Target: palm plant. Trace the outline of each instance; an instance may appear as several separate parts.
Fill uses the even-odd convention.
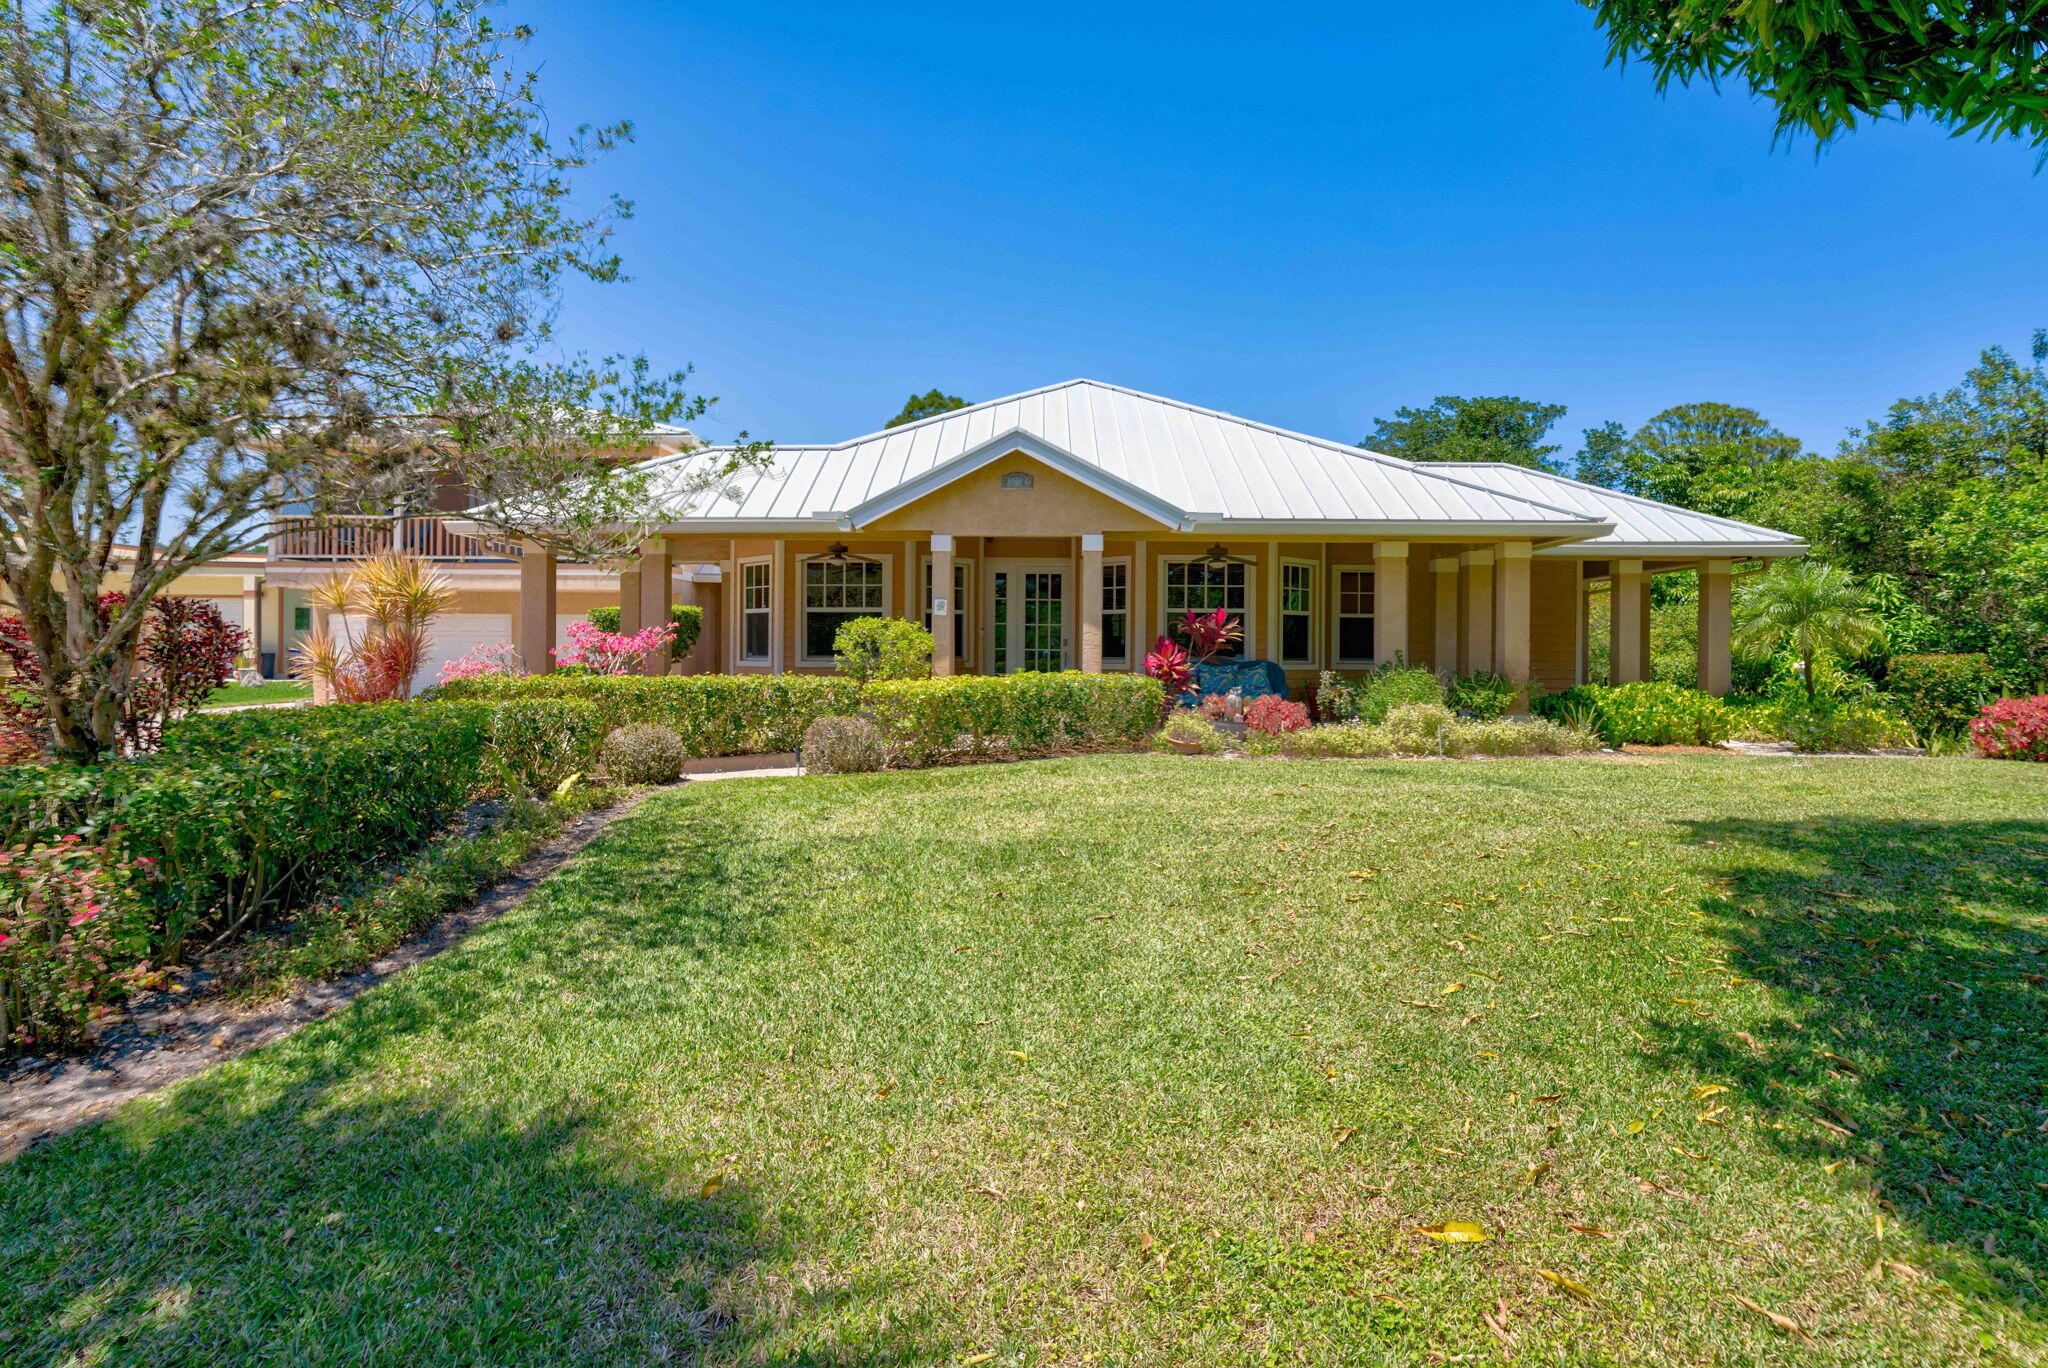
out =
[[[1809,704],[1815,700],[1817,658],[1824,655],[1854,656],[1882,643],[1886,634],[1866,590],[1841,568],[1816,561],[1804,561],[1763,578],[1742,597],[1732,642],[1736,650],[1759,657],[1787,647],[1798,657]]]
[[[339,634],[324,627],[300,639],[292,673],[317,685],[325,696],[339,702],[380,702],[407,698],[431,640],[428,628],[453,602],[453,588],[423,560],[396,552],[384,552],[357,562],[344,574],[331,576],[311,593],[314,606],[340,625]]]

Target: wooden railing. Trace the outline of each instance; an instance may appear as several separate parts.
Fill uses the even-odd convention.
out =
[[[365,517],[340,520],[281,518],[273,524],[270,554],[279,559],[310,560],[352,560],[393,549],[428,559],[462,561],[497,561],[517,559],[517,548],[510,543],[454,534],[441,518],[387,518]]]

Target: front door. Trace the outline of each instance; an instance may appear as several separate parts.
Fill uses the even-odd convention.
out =
[[[1002,674],[1029,671],[1055,672],[1068,668],[1067,587],[1069,571],[1055,564],[1020,562],[995,562],[991,566],[993,673]]]

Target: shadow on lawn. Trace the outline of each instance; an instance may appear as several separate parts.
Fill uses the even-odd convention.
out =
[[[0,1299],[0,1363],[208,1364],[611,1365],[742,1362],[767,1368],[876,1368],[928,1359],[916,1323],[866,1329],[860,1307],[875,1291],[844,1281],[814,1291],[788,1276],[797,1256],[742,1185],[701,1193],[707,1173],[639,1172],[601,1098],[543,1099],[517,1114],[480,1105],[424,1076],[392,1080],[384,1050],[396,1038],[423,1031],[459,1037],[488,1027],[509,996],[569,990],[582,957],[657,943],[708,960],[764,932],[718,895],[728,856],[707,824],[671,860],[686,882],[615,918],[592,917],[588,899],[484,928],[473,946],[409,972],[304,1034],[198,1076],[155,1102],[156,1111],[88,1126],[0,1166],[0,1265],[12,1290]],[[614,891],[588,860],[555,876],[590,893]],[[674,828],[625,840],[676,844]],[[563,943],[564,926],[580,926],[581,942]]]
[[[1729,820],[1690,823],[1693,836],[1745,851],[1749,859],[1725,870],[1726,894],[1703,905],[1729,947],[1729,966],[1775,991],[1782,1011],[1754,1036],[1693,1020],[1665,1021],[1667,1061],[1696,1069],[1789,1129],[1771,1132],[1789,1152],[1820,1165],[1850,1155],[1895,1218],[1911,1222],[1947,1264],[1929,1269],[1965,1292],[2039,1305],[2048,1286],[2048,1030],[2048,823],[2036,821],[1883,821],[1845,817],[1795,823]]]

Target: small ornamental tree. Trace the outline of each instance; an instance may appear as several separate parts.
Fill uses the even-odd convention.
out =
[[[292,673],[320,687],[328,701],[351,703],[384,702],[408,698],[431,642],[429,628],[454,600],[453,586],[421,559],[390,551],[358,561],[344,574],[329,578],[312,592],[314,602],[340,630],[322,627],[300,639]]]
[[[865,684],[873,681],[929,678],[935,646],[933,634],[921,625],[902,619],[869,616],[852,619],[838,626],[833,645],[839,672]]]
[[[608,631],[589,620],[570,623],[566,631],[571,643],[569,649],[553,648],[552,653],[558,666],[581,667],[597,674],[621,675],[638,673],[647,657],[659,653],[666,659],[674,636],[674,628],[667,626],[648,627],[629,635]]]
[[[111,728],[120,749],[128,753],[153,749],[165,725],[199,707],[215,689],[233,680],[235,662],[245,647],[246,633],[227,622],[214,603],[201,599],[163,597],[149,605],[128,691],[121,698]],[[0,691],[0,763],[45,752],[50,748],[51,726],[44,708],[42,663],[29,631],[19,617],[0,617],[0,651],[14,668],[18,682]],[[100,597],[97,610],[102,623],[128,610],[127,596],[111,592]]]

